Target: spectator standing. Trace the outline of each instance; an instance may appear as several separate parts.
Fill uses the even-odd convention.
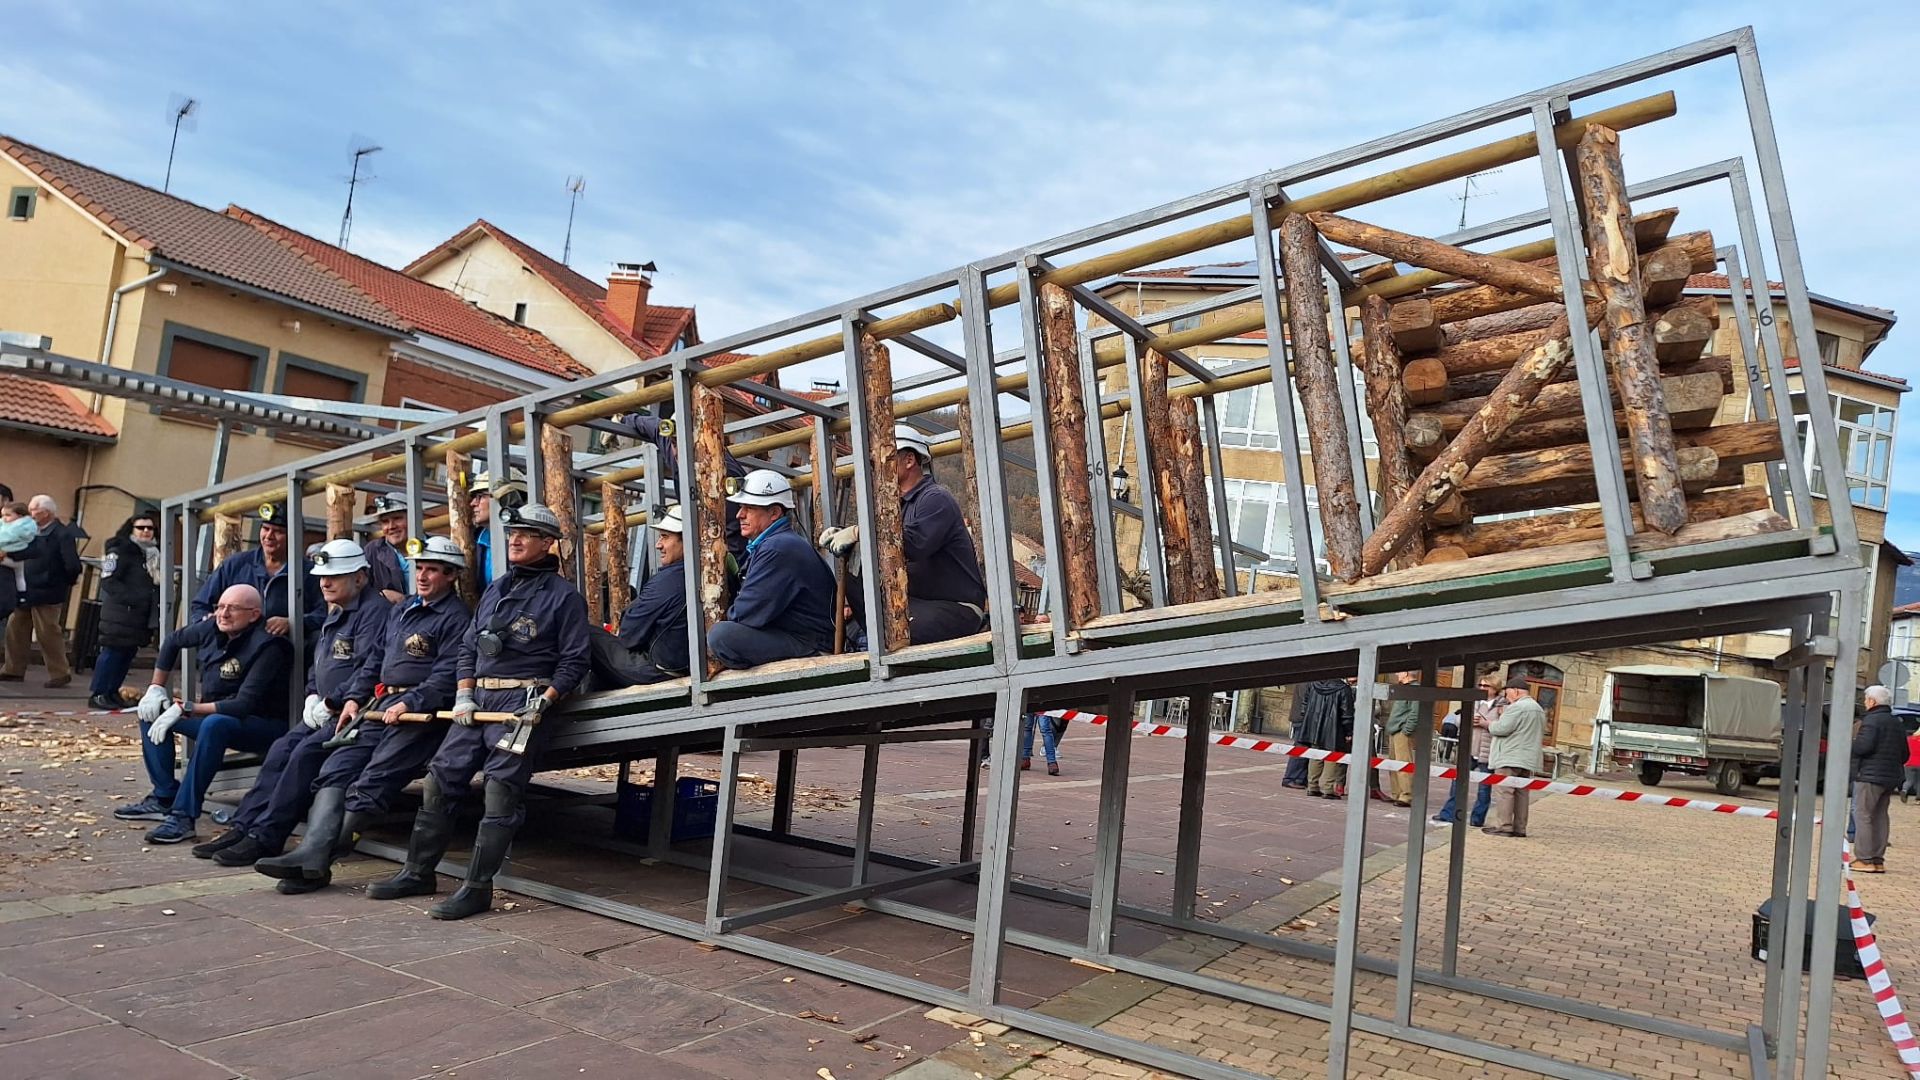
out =
[[[1040,729],[1048,775],[1059,775],[1058,754],[1058,736],[1053,722],[1055,718],[1042,714],[1027,713],[1022,717],[1021,734],[1021,747],[1018,768],[1023,771],[1030,768],[1033,743],[1036,726]]]
[[[151,514],[134,514],[108,539],[102,564],[99,592],[99,654],[95,661],[89,701],[94,708],[117,709],[123,706],[119,694],[137,651],[151,640],[158,598],[159,558],[156,519]]]
[[[1412,762],[1416,757],[1415,741],[1420,729],[1421,701],[1399,700],[1391,703],[1386,729],[1389,741],[1389,756],[1394,760]],[[1392,801],[1399,807],[1410,807],[1414,775],[1406,772],[1392,772],[1389,778]],[[1417,671],[1402,671],[1396,675],[1396,681],[1403,686],[1417,681]]]
[[[1470,743],[1462,744],[1468,748],[1468,766],[1475,771],[1487,771],[1491,739],[1490,725],[1499,717],[1505,706],[1498,683],[1491,677],[1483,677],[1478,685],[1485,699],[1474,705]],[[1475,793],[1468,823],[1475,828],[1484,826],[1490,805],[1492,789],[1484,784],[1472,784]],[[1456,792],[1450,787],[1447,802],[1432,821],[1450,825],[1456,818]],[[1456,749],[1456,764],[1460,761]]]
[[[1491,737],[1489,762],[1496,774],[1503,776],[1530,777],[1539,771],[1546,719],[1543,708],[1532,698],[1525,680],[1510,677],[1505,685],[1506,706],[1489,726]],[[1483,833],[1523,838],[1527,832],[1529,791],[1502,786],[1494,795],[1493,823],[1483,828]]]
[[[1902,726],[1891,710],[1892,694],[1887,687],[1875,684],[1863,692],[1865,711],[1860,719],[1852,750],[1854,838],[1853,870],[1858,873],[1885,873],[1884,856],[1889,840],[1888,809],[1892,793],[1902,784],[1908,750]]]
[[[0,671],[0,680],[18,681],[24,679],[33,642],[37,639],[48,671],[47,689],[64,687],[72,682],[63,625],[68,596],[81,571],[76,529],[58,519],[56,501],[42,493],[29,500],[29,513],[37,528],[37,536],[25,552],[24,587],[19,604],[7,620],[5,669]]]
[[[1920,795],[1920,729],[1907,734],[1908,754],[1905,769],[1905,785],[1902,790],[1902,803],[1906,803],[1910,796]]]
[[[1345,752],[1350,750],[1354,724],[1355,690],[1349,681],[1338,679],[1324,679],[1305,687],[1301,731],[1295,739],[1313,749]],[[1333,798],[1343,793],[1346,780],[1346,767],[1317,758],[1309,762],[1306,792],[1309,796]]]
[[[25,589],[26,552],[38,535],[38,529],[25,503],[6,501],[0,503],[0,619],[7,617],[20,605]]]

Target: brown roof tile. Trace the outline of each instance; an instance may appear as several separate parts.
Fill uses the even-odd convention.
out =
[[[101,416],[87,409],[76,395],[64,388],[11,374],[0,374],[0,423],[74,433],[79,435],[110,439],[117,438],[117,431]]]

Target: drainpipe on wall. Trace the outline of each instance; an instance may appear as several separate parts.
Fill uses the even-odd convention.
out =
[[[164,267],[148,275],[116,288],[111,296],[110,305],[99,362],[103,364],[109,364],[117,328],[117,321],[122,299],[126,294],[150,284],[165,276],[168,272]]]

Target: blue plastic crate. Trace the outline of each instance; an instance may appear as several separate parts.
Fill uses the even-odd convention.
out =
[[[671,836],[673,842],[712,836],[715,830],[719,785],[717,781],[698,778],[681,778],[677,780]],[[627,783],[622,785],[618,793],[614,830],[615,836],[644,843],[648,838],[651,809],[652,785]]]

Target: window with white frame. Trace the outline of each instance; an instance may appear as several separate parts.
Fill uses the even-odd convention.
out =
[[[1278,413],[1273,385],[1270,380],[1219,395],[1215,399],[1221,447],[1278,450],[1280,446]],[[1357,411],[1361,424],[1365,457],[1377,460],[1378,450],[1370,417],[1362,406]],[[1299,403],[1298,384],[1293,387],[1296,432],[1303,452],[1310,452],[1306,417]],[[1202,358],[1201,363],[1215,371],[1245,362],[1239,359]],[[1357,369],[1354,373],[1356,400],[1365,402],[1365,386]]]
[[[1224,480],[1233,542],[1266,552],[1267,561],[1252,564],[1254,568],[1291,571],[1294,565],[1293,535],[1286,487],[1272,482],[1228,478]],[[1325,550],[1315,491],[1310,486],[1306,491],[1309,524],[1315,553]],[[1323,567],[1325,561],[1315,558]]]
[[[1877,510],[1888,509],[1890,471],[1897,425],[1897,408],[1837,394],[1830,394],[1837,433],[1840,458],[1844,461],[1849,498],[1854,505]],[[1816,466],[1804,393],[1795,393],[1793,399],[1797,428],[1813,492],[1825,496],[1826,488],[1822,470]]]

